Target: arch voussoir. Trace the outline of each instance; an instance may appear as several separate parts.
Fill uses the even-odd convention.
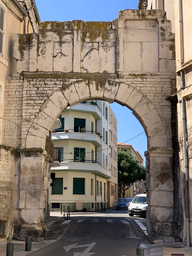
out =
[[[74,84],[77,92],[78,92],[79,99],[82,101],[86,99],[89,99],[90,97],[90,89],[88,84],[88,80],[84,80],[82,81],[78,81]]]
[[[121,84],[120,82],[120,85],[118,89],[118,91],[115,97],[115,101],[116,101],[122,104],[123,105],[125,105],[125,103],[127,99],[134,89],[133,87],[128,84],[122,82]]]
[[[130,93],[128,98],[127,98],[126,102],[130,109],[134,109],[136,105],[137,106],[140,102],[141,101],[146,97],[143,93],[135,88],[134,88],[131,93]]]
[[[65,97],[69,103],[70,106],[73,106],[82,100],[80,99],[75,87],[75,86],[73,83],[69,85],[62,88],[62,91]]]
[[[114,102],[115,96],[117,92],[119,87],[119,83],[114,81],[107,81],[105,86],[104,93],[104,99],[109,100],[110,103],[111,101]]]
[[[61,111],[68,106],[68,102],[63,93],[59,90],[60,91],[55,91],[50,97],[49,99],[54,103],[54,105],[58,107]]]

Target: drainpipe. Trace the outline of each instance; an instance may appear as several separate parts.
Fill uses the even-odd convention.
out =
[[[187,245],[189,248],[190,244],[190,239],[189,220],[189,193],[188,195],[189,179],[187,165],[187,155],[186,140],[187,136],[186,131],[186,107],[185,100],[182,96],[182,120],[183,140],[183,158],[184,166],[185,186],[185,202],[186,210],[185,208],[186,214],[186,231]],[[182,66],[184,62],[184,43],[183,24],[183,9],[182,0],[179,0],[179,19],[180,39],[180,48],[181,66]],[[180,72],[181,80],[181,90],[184,90],[185,82],[185,76],[184,71],[182,71]]]

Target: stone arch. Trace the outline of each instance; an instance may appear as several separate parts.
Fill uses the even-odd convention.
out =
[[[91,94],[87,93],[78,85],[72,85],[68,87],[65,91],[61,90],[54,91],[51,96],[47,99],[41,107],[39,114],[35,117],[29,129],[27,134],[25,147],[26,149],[33,148],[38,148],[45,149],[45,144],[46,136],[48,132],[51,128],[55,120],[60,114],[63,110],[67,108],[69,105],[72,106],[86,100],[96,99],[105,100],[111,102],[116,102],[131,109],[136,118],[137,118],[143,127],[146,133],[148,140],[148,148],[151,149],[152,148],[167,147],[167,136],[165,127],[153,103],[145,94],[134,87],[125,83],[114,83],[112,88],[107,86],[99,90],[95,90],[94,85],[92,90],[90,88]],[[76,97],[70,97],[76,91]]]

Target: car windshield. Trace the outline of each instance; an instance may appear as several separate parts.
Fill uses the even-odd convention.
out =
[[[147,202],[146,201],[146,197],[144,196],[137,196],[133,199],[132,203],[137,203],[146,204]]]
[[[130,202],[132,201],[132,198],[128,198],[127,201]]]
[[[127,199],[123,198],[121,198],[117,200],[119,201],[117,202],[127,202]]]

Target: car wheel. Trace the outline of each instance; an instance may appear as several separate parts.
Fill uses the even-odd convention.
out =
[[[129,216],[131,216],[131,217],[135,215],[130,213],[129,212]]]
[[[144,211],[142,214],[141,212],[141,217],[144,218],[146,218],[146,213]]]

